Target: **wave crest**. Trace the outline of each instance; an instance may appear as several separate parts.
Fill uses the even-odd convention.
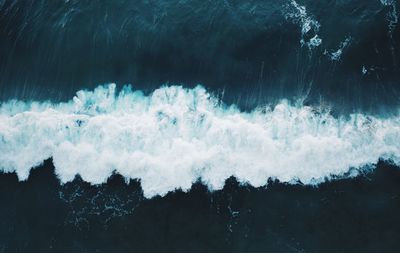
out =
[[[94,184],[103,183],[115,170],[126,178],[140,179],[145,197],[163,195],[176,189],[188,190],[199,177],[211,190],[222,188],[226,179],[234,175],[239,181],[257,187],[265,185],[269,178],[291,183],[300,181],[306,184],[317,184],[336,175],[343,175],[351,169],[375,164],[381,157],[400,165],[400,117],[381,118],[360,114],[353,114],[348,118],[336,118],[326,112],[305,106],[295,106],[283,101],[275,106],[257,109],[248,113],[242,112],[234,106],[223,105],[200,86],[193,89],[187,89],[177,86],[159,88],[147,96],[139,91],[134,91],[128,86],[117,93],[115,83],[104,86],[100,86],[93,91],[79,91],[72,101],[65,103],[8,101],[0,106],[0,171],[16,173],[21,180],[27,179],[31,168],[39,165],[45,160],[52,157],[57,175],[62,182],[69,182],[78,174],[85,180]]]

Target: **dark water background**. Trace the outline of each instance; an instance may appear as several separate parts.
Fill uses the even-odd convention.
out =
[[[306,41],[318,34],[323,44],[313,49],[301,45],[301,24],[284,17],[293,7],[290,0],[207,1],[203,0],[171,1],[151,0],[0,0],[0,102],[11,99],[64,101],[72,98],[78,89],[91,89],[102,83],[115,82],[119,85],[130,83],[147,93],[164,84],[181,84],[189,88],[200,83],[229,103],[234,103],[246,110],[282,99],[304,99],[304,104],[318,105],[325,102],[337,113],[362,112],[384,115],[398,111],[400,88],[400,31],[397,19],[400,8],[399,0],[388,1],[386,5],[379,0],[297,0],[298,4],[306,7],[308,17],[319,22],[320,29],[302,35]],[[143,198],[139,182],[126,183],[117,174],[104,185],[92,186],[79,179],[65,185],[60,185],[51,162],[47,160],[44,165],[33,170],[28,181],[19,183],[15,174],[0,174],[0,252],[396,252],[400,247],[400,169],[381,161],[374,171],[352,179],[342,179],[323,184],[319,187],[291,186],[271,181],[267,188],[257,189],[247,186],[239,186],[235,179],[228,180],[224,189],[211,193],[202,184],[195,184],[189,193],[177,192],[149,200]],[[328,55],[336,51],[348,37],[349,43],[338,60],[332,60]]]
[[[189,193],[177,192],[149,200],[143,198],[139,183],[131,182],[128,186],[120,176],[116,175],[105,184],[97,186],[92,186],[78,179],[61,187],[53,172],[51,161],[47,161],[42,167],[33,170],[28,181],[19,183],[15,174],[0,174],[0,252],[396,252],[400,245],[400,183],[400,170],[388,164],[380,163],[375,171],[353,179],[345,179],[322,184],[319,188],[307,186],[292,186],[271,182],[267,188],[256,189],[248,186],[241,186],[233,179],[228,180],[223,190],[210,193],[202,184],[195,184]]]
[[[303,36],[306,41],[318,34],[323,43],[312,50],[300,45],[301,27],[300,20],[284,18],[289,14],[298,14],[290,0],[226,0],[222,1],[200,0],[173,1],[153,0],[0,0],[0,100],[7,100],[11,98],[58,101],[70,99],[80,88],[92,88],[102,83],[115,82],[121,85],[129,83],[140,89],[150,92],[163,84],[180,84],[190,87],[200,83],[212,91],[219,93],[224,92],[224,100],[228,103],[235,103],[244,109],[251,109],[261,104],[272,103],[279,99],[305,98],[307,104],[318,104],[324,101],[338,111],[366,111],[374,113],[386,113],[399,104],[400,56],[399,46],[400,34],[397,17],[400,8],[398,0],[388,0],[386,6],[379,0],[328,0],[324,1],[298,0],[298,5],[306,7],[307,16],[321,24],[318,31],[311,30]],[[348,37],[350,44],[344,48],[340,60],[332,61],[325,52],[335,52]],[[367,72],[363,75],[363,66]]]

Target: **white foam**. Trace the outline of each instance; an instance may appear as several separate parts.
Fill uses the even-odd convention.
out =
[[[380,1],[382,5],[391,7],[391,8],[387,15],[387,19],[389,23],[388,25],[389,31],[389,35],[393,40],[393,33],[399,21],[398,13],[397,12],[396,1],[394,0],[380,0]]]
[[[351,42],[351,36],[347,36],[345,40],[341,42],[338,49],[334,51],[331,51],[325,50],[324,55],[326,55],[331,59],[329,60],[335,61],[339,61],[341,58],[343,52],[345,48],[349,46]]]
[[[293,182],[298,180],[306,184],[319,183],[334,175],[344,175],[351,167],[358,168],[376,163],[379,158],[390,159],[398,165],[400,161],[400,117],[393,117],[384,119],[358,114],[351,115],[350,119],[334,118],[328,113],[304,106],[294,106],[284,101],[272,108],[265,108],[246,113],[235,108],[222,105],[201,87],[186,89],[176,86],[159,88],[147,97],[139,91],[132,92],[128,87],[116,95],[115,85],[100,86],[93,91],[79,91],[71,102],[58,104],[12,101],[3,103],[0,108],[0,169],[7,172],[15,171],[21,180],[27,179],[31,168],[39,165],[46,159],[52,157],[58,177],[63,183],[71,180],[79,173],[83,179],[94,184],[104,182],[115,170],[126,178],[140,179],[146,197],[165,194],[178,188],[188,190],[199,177],[211,190],[222,188],[226,179],[233,175],[240,181],[257,187],[265,185],[270,177],[285,182]]]
[[[283,9],[285,18],[300,26],[301,30],[301,37],[300,42],[302,46],[307,45],[310,50],[321,45],[322,44],[322,40],[318,35],[319,30],[321,25],[318,21],[312,18],[312,16],[307,13],[306,7],[298,4],[295,0],[291,0],[290,3],[286,4]],[[307,35],[311,38],[306,39]],[[313,34],[315,36],[309,36]]]

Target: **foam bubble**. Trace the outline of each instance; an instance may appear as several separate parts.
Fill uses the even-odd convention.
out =
[[[310,50],[314,49],[322,44],[322,39],[318,35],[319,30],[321,26],[320,23],[307,13],[306,7],[298,4],[295,0],[291,0],[290,3],[286,4],[283,9],[284,11],[284,15],[287,20],[291,20],[294,23],[299,25],[301,29],[301,37],[300,42],[302,46],[307,45]]]
[[[330,59],[330,60],[334,61],[338,61],[340,60],[344,50],[346,48],[350,45],[351,41],[351,37],[349,36],[350,37],[346,37],[346,39],[340,43],[338,50],[332,51],[325,50],[324,55],[327,55]]]
[[[306,106],[295,106],[283,101],[274,107],[261,108],[249,113],[242,112],[234,106],[226,106],[208,94],[204,88],[185,89],[177,86],[159,88],[147,96],[126,86],[119,94],[115,90],[115,84],[100,86],[93,91],[81,91],[68,103],[53,104],[48,102],[25,103],[20,101],[4,102],[0,108],[0,170],[8,172],[15,171],[21,180],[27,179],[31,168],[39,165],[46,159],[52,157],[57,175],[62,182],[68,182],[78,174],[85,180],[94,184],[105,182],[114,170],[127,178],[140,179],[146,197],[165,194],[179,188],[185,191],[199,178],[212,190],[223,188],[225,179],[234,175],[239,181],[257,187],[265,185],[270,177],[285,182],[301,182],[307,184],[319,183],[335,175],[342,175],[351,169],[375,164],[380,158],[392,160],[396,164],[400,163],[400,117],[380,118],[355,113],[346,119],[332,117],[329,113]]]

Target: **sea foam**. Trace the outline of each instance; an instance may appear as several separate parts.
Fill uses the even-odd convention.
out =
[[[329,112],[306,106],[297,106],[283,101],[274,106],[256,109],[251,112],[242,112],[237,107],[224,105],[200,86],[192,89],[186,89],[179,86],[163,87],[146,96],[141,91],[134,91],[128,86],[116,93],[116,84],[104,85],[92,91],[79,91],[72,101],[64,103],[7,101],[0,105],[0,169],[4,172],[16,172],[20,180],[28,179],[30,169],[39,165],[48,158],[52,158],[57,176],[63,183],[73,180],[78,173],[85,181],[95,184],[104,182],[115,171],[128,179],[140,179],[145,197],[165,194],[176,189],[188,190],[195,181],[200,180],[212,190],[221,189],[226,179],[234,175],[240,182],[257,187],[266,185],[269,178],[291,183],[317,184],[335,176],[343,176],[352,168],[370,167],[381,158],[400,165],[400,117],[381,118],[360,114],[353,114],[345,118],[332,116]]]

